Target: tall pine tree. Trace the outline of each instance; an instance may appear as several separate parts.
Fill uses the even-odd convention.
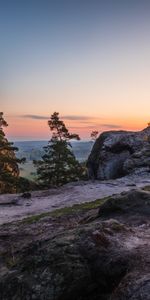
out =
[[[26,160],[24,159],[17,159],[15,153],[15,151],[19,150],[15,146],[14,148],[13,143],[8,142],[3,129],[8,126],[8,125],[3,116],[3,112],[0,112],[0,193],[15,192],[17,191],[19,172],[18,163],[24,162]]]
[[[81,175],[82,171],[82,167],[76,159],[72,151],[71,147],[70,140],[74,139],[79,140],[79,136],[76,134],[70,134],[63,121],[59,119],[59,113],[55,112],[51,116],[50,120],[48,122],[49,127],[52,133],[52,136],[48,144],[44,149],[45,154],[42,156],[42,160],[38,161],[33,161],[37,168],[37,173],[39,181],[43,186],[48,187],[55,186],[59,186],[71,181],[75,181],[79,179]]]

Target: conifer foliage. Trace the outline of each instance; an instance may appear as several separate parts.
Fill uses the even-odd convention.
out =
[[[8,126],[8,125],[3,116],[3,112],[0,112],[0,193],[15,192],[16,192],[18,184],[19,172],[18,163],[24,162],[26,160],[22,159],[17,159],[15,153],[15,152],[19,149],[15,147],[14,148],[13,143],[8,142],[7,138],[5,136],[3,129]]]
[[[38,161],[33,161],[37,168],[37,172],[39,181],[43,186],[48,187],[55,186],[59,186],[71,181],[75,181],[79,179],[81,174],[81,166],[75,157],[72,151],[71,147],[70,140],[74,139],[79,140],[79,136],[76,134],[70,134],[63,121],[59,117],[59,112],[54,112],[51,116],[50,120],[48,122],[49,127],[52,134],[52,136],[46,147],[44,147],[44,155],[42,156],[42,160]]]

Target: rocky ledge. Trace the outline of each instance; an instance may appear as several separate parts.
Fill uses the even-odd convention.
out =
[[[109,300],[149,300],[150,292],[150,200],[150,192],[139,189],[127,192],[91,203],[86,204],[86,210],[81,209],[73,210],[72,208],[54,211],[52,215],[45,215],[34,216],[15,223],[7,224],[0,226],[0,251],[1,255],[0,264],[0,294],[2,300],[29,300],[33,299],[40,300]]]
[[[99,179],[101,180],[118,178],[129,174],[133,174],[150,173],[150,127],[148,127],[143,130],[138,132],[122,131],[113,131],[103,132],[96,141],[94,145],[90,155],[88,159],[87,165],[89,173],[89,178]]]

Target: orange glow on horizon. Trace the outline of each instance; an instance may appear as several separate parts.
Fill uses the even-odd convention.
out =
[[[89,122],[84,120],[83,122],[75,120],[64,120],[67,128],[73,133],[78,133],[81,138],[90,138],[90,134],[93,130],[97,130],[100,132],[112,130],[128,130],[135,131],[144,129],[147,125],[148,119],[146,123],[145,120],[141,118],[140,120],[134,119],[125,119],[119,118],[121,119],[106,118],[102,121],[101,119],[97,118],[91,118]],[[15,140],[42,140],[40,139],[46,140],[50,139],[51,135],[47,122],[44,118],[44,120],[30,119],[18,117],[7,117],[7,121],[9,125],[5,130],[6,135],[8,139]]]

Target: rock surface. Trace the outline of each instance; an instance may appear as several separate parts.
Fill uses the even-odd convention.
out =
[[[88,159],[87,165],[89,172],[89,177],[102,180],[107,179],[112,179],[120,177],[129,174],[145,172],[150,173],[150,127],[143,130],[138,132],[118,131],[110,131],[102,133],[96,141],[94,145],[90,155]]]
[[[57,208],[61,208],[71,206],[75,204],[79,204],[110,196],[114,194],[119,194],[124,191],[129,191],[132,187],[137,188],[141,188],[146,185],[150,185],[150,177],[140,175],[130,176],[125,176],[125,177],[113,180],[101,181],[82,181],[74,183],[70,183],[66,185],[57,189],[53,189],[41,191],[35,191],[30,193],[18,194],[6,194],[0,195],[0,224],[5,224],[5,223],[23,219],[28,216],[32,216],[38,214],[53,211]]]
[[[141,190],[132,190],[128,192],[124,192],[119,196],[114,196],[108,199],[100,208],[87,211],[85,215],[73,214],[62,215],[61,217],[47,217],[42,219],[9,224],[0,226],[0,252],[1,256],[0,265],[0,294],[2,300],[30,300],[34,299],[39,300],[111,300],[149,300],[150,292],[150,200],[150,192]]]

